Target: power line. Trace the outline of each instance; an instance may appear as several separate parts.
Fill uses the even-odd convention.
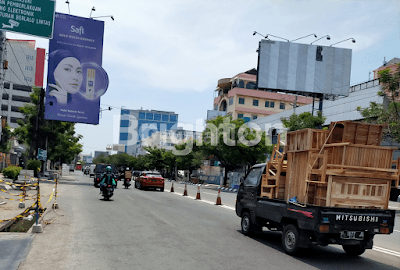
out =
[[[26,77],[23,71],[16,55],[13,49],[13,47],[9,41],[8,39],[7,41],[10,45],[10,47],[13,53],[18,65],[20,70],[21,70],[21,72],[25,79]],[[26,86],[30,86],[30,85],[26,83]],[[13,73],[15,74],[14,71]]]

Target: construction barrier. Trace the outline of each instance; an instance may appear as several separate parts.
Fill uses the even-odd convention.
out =
[[[198,191],[196,196],[196,200],[201,200],[200,191],[200,186],[198,186]]]
[[[218,194],[216,202],[216,205],[222,205],[221,201],[220,190],[218,190]]]
[[[187,189],[187,184],[185,184],[185,186],[183,196],[188,196]]]

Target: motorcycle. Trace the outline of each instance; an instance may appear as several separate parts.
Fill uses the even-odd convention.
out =
[[[113,195],[113,189],[112,185],[104,185],[102,188],[102,195],[104,198],[104,200],[109,200]]]
[[[128,189],[128,188],[131,184],[131,181],[132,175],[131,171],[125,171],[123,175],[120,175],[123,177],[124,183],[125,188]]]
[[[127,190],[128,188],[131,184],[131,179],[129,178],[125,178],[124,181],[124,185]]]

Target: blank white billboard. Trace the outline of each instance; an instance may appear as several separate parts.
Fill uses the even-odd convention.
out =
[[[332,47],[267,40],[261,40],[259,44],[259,50],[257,84],[258,89],[267,89],[297,93],[301,92],[305,95],[321,94],[348,96],[350,87],[351,64],[352,50]]]

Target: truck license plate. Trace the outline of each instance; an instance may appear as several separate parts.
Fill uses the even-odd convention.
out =
[[[348,239],[363,240],[364,238],[364,232],[360,231],[341,231],[340,236],[343,239]]]

